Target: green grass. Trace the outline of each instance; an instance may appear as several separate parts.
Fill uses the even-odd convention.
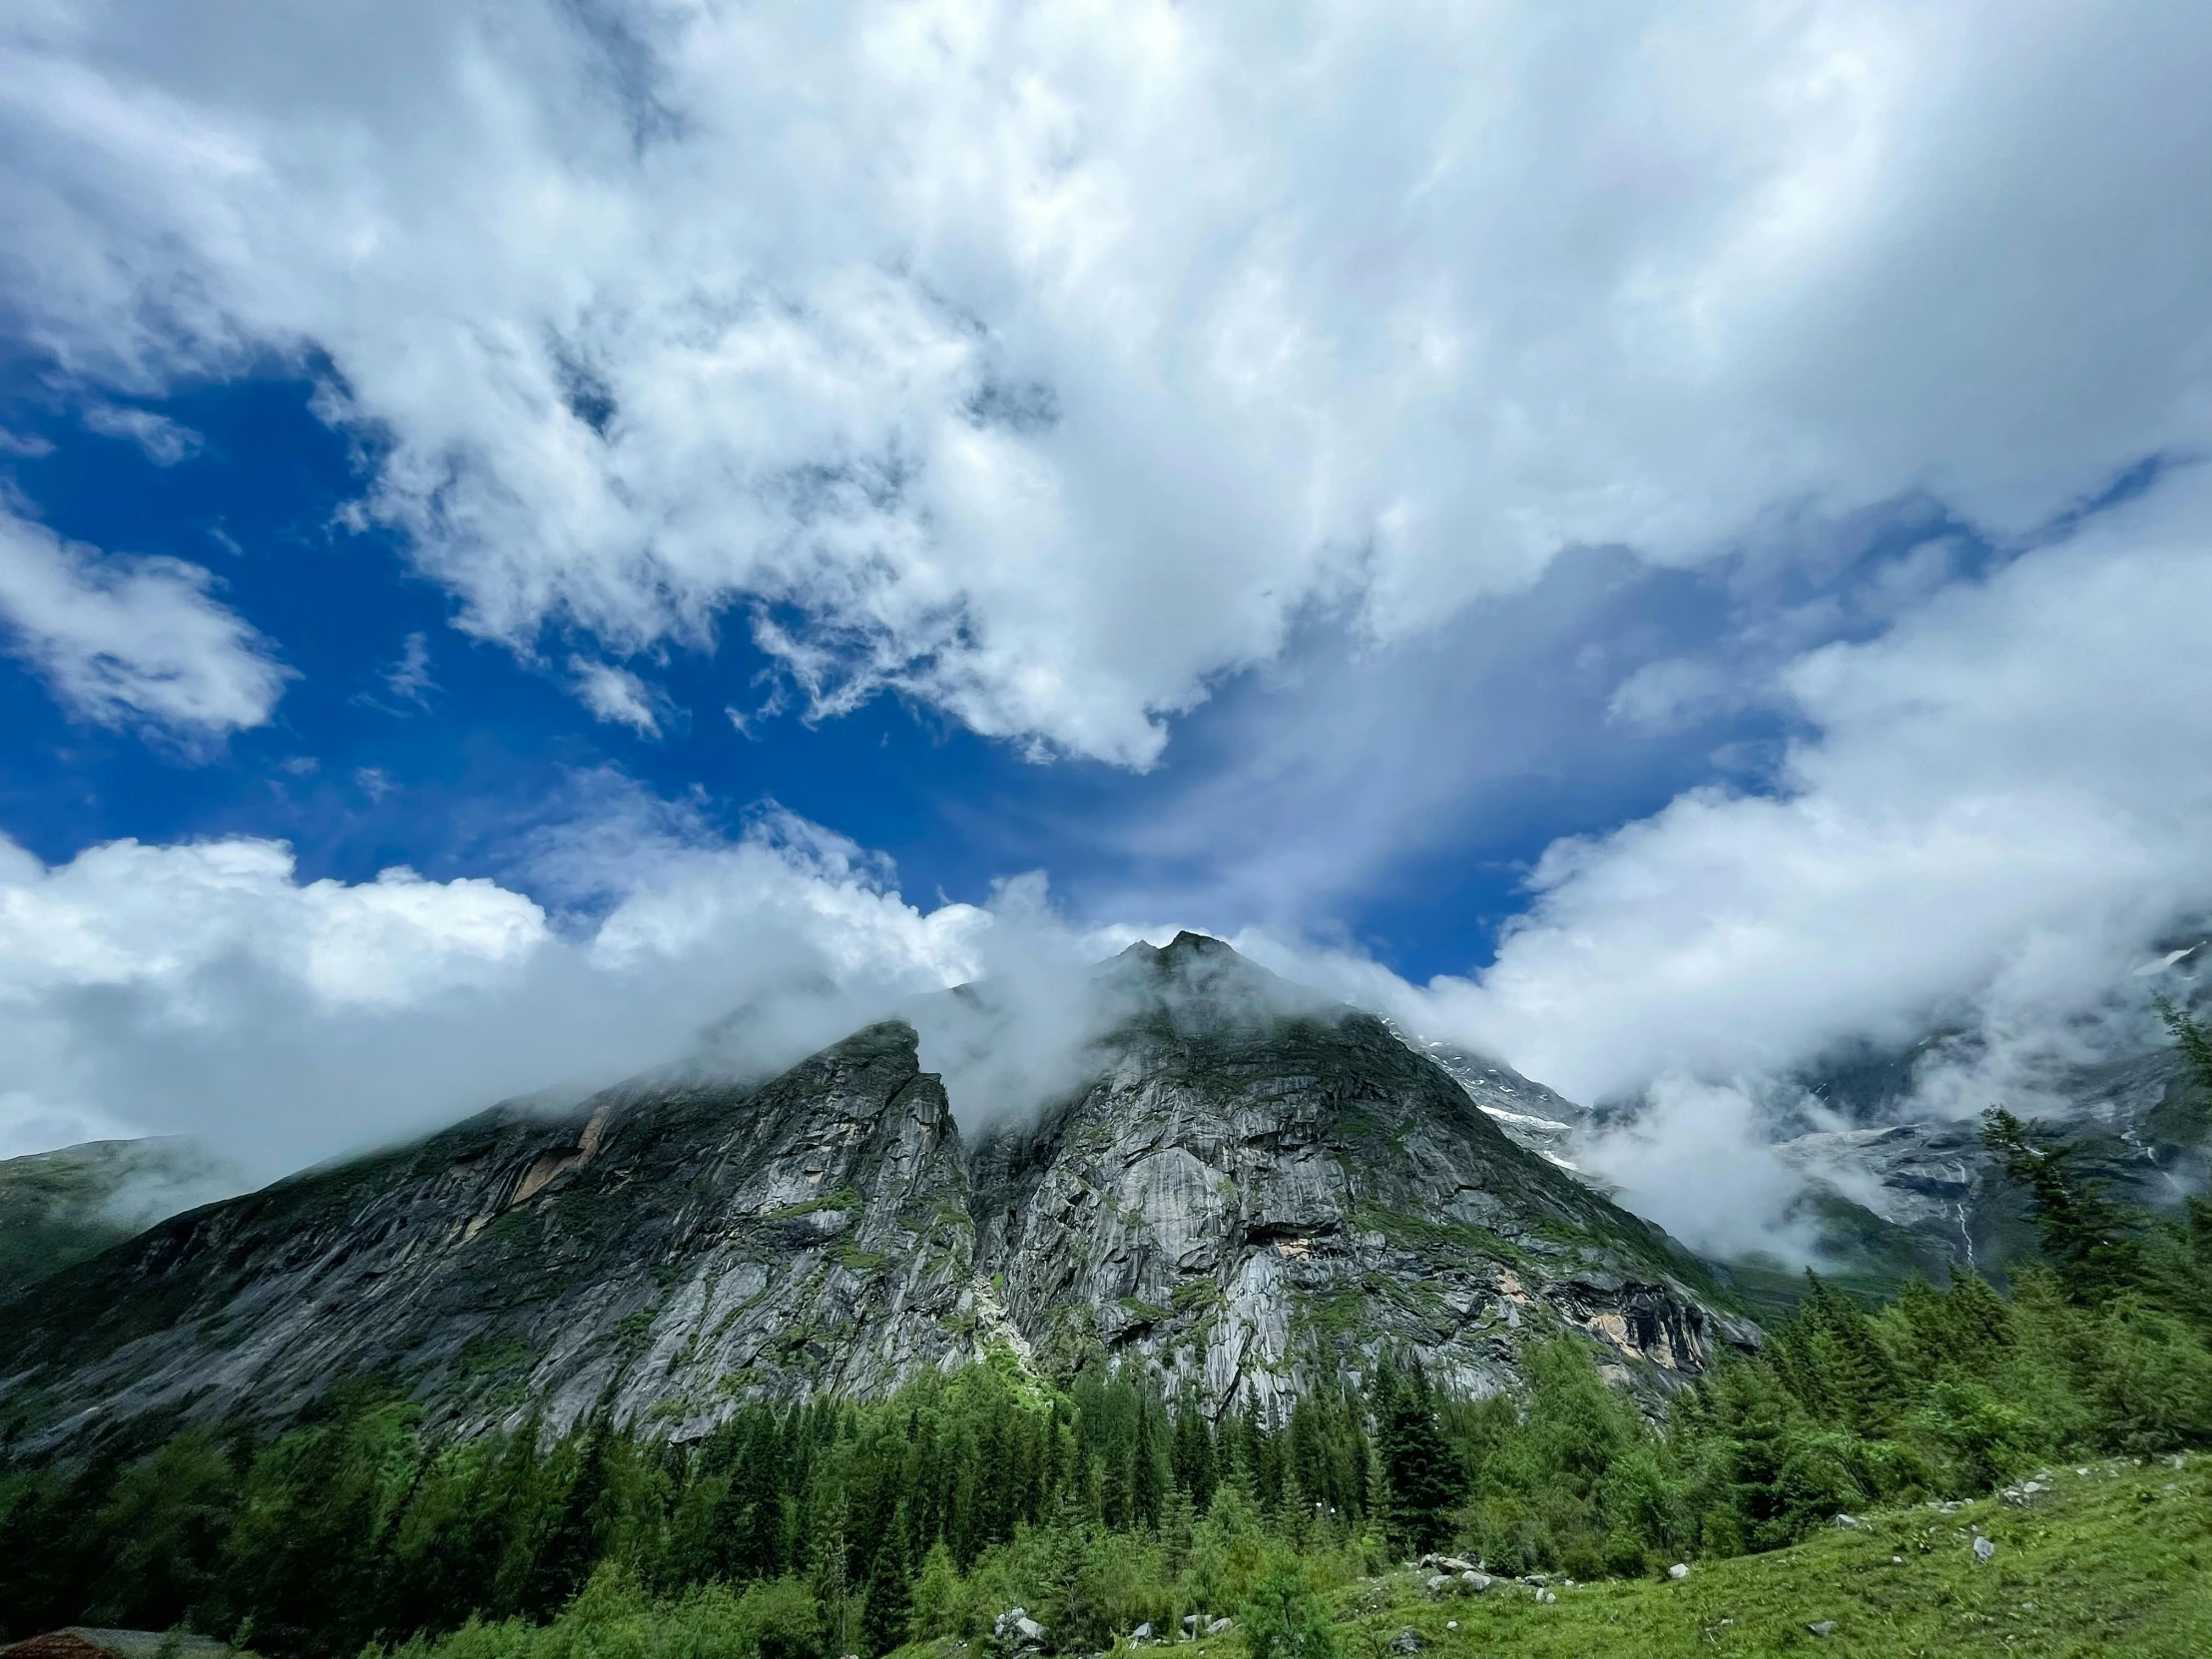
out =
[[[2094,1465],[2085,1477],[2060,1468],[2049,1491],[2023,1509],[1988,1499],[1944,1512],[1927,1507],[1870,1515],[1859,1529],[1836,1528],[1787,1551],[1694,1565],[1686,1581],[1616,1581],[1556,1590],[1556,1604],[1539,1604],[1525,1586],[1501,1586],[1482,1596],[1429,1601],[1423,1573],[1404,1572],[1363,1582],[1340,1596],[1338,1635],[1347,1659],[1387,1659],[1389,1641],[1407,1627],[1417,1632],[1434,1659],[1505,1653],[1536,1659],[1657,1659],[1673,1655],[1762,1655],[1799,1652],[1886,1659],[1943,1659],[1971,1655],[2052,1655],[2075,1659],[2212,1654],[2212,1460],[2197,1456],[2177,1471],[2167,1459]],[[1976,1563],[1970,1542],[1976,1527],[1997,1545],[1991,1562]],[[1238,1646],[1226,1637],[1214,1645],[1229,1659]],[[1829,1620],[1834,1630],[1823,1638],[1808,1627]]]
[[[758,1219],[765,1223],[783,1222],[830,1210],[853,1211],[862,1207],[858,1193],[849,1187],[841,1187],[806,1200],[762,1214]]]

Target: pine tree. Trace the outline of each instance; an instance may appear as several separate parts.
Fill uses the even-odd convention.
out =
[[[1821,1375],[1820,1391],[1832,1419],[1861,1434],[1878,1435],[1893,1421],[1902,1403],[1903,1385],[1895,1361],[1882,1344],[1871,1321],[1860,1309],[1839,1295],[1808,1269],[1809,1300],[1803,1319],[1811,1330],[1814,1361]]]
[[[2000,1107],[1984,1113],[1982,1143],[1997,1157],[2008,1178],[2027,1191],[2040,1246],[2073,1300],[2085,1306],[2142,1283],[2142,1251],[2128,1212],[2105,1195],[2100,1184],[2075,1172],[2082,1147],[2053,1137],[2041,1125],[2025,1123]]]
[[[913,1603],[910,1564],[905,1544],[905,1516],[903,1505],[892,1523],[886,1528],[870,1569],[861,1632],[864,1653],[878,1657],[908,1642]]]
[[[548,1532],[536,1551],[524,1596],[524,1609],[543,1617],[555,1612],[580,1590],[604,1551],[608,1519],[609,1471],[611,1424],[603,1413],[587,1432],[575,1468]]]
[[[912,1585],[909,1639],[923,1641],[952,1635],[958,1632],[962,1610],[962,1586],[957,1566],[944,1539],[940,1536],[927,1551]]]
[[[1389,1523],[1394,1534],[1415,1551],[1430,1549],[1444,1535],[1447,1510],[1458,1500],[1463,1482],[1450,1449],[1441,1434],[1426,1378],[1416,1362],[1403,1374],[1385,1366],[1378,1369],[1377,1433],[1390,1498]]]

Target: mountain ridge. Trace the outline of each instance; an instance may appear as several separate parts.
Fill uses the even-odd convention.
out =
[[[383,1375],[458,1432],[538,1415],[558,1427],[600,1408],[674,1438],[701,1435],[745,1398],[882,1392],[908,1377],[983,1357],[1069,1368],[1099,1354],[1152,1365],[1215,1410],[1279,1404],[1307,1382],[1362,1370],[1382,1350],[1401,1351],[1477,1392],[1511,1385],[1517,1347],[1546,1330],[1578,1330],[1625,1382],[1662,1393],[1753,1334],[1686,1251],[1499,1132],[1446,1073],[1369,1016],[1277,979],[1217,941],[1190,934],[1110,963],[1102,981],[1121,1019],[1094,1036],[1082,1085],[1025,1116],[962,1135],[910,1022],[878,1021],[758,1086],[653,1073],[546,1116],[501,1106],[415,1142],[174,1218],[0,1310],[0,1431],[27,1448],[54,1448],[140,1418],[284,1421],[349,1376]]]

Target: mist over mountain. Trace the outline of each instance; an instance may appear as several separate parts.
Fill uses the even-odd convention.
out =
[[[464,1431],[514,1426],[525,1412],[561,1428],[599,1408],[651,1432],[696,1438],[748,1399],[885,1393],[923,1374],[990,1359],[1068,1377],[1094,1357],[1142,1364],[1213,1411],[1286,1410],[1304,1388],[1370,1372],[1385,1355],[1416,1356],[1438,1382],[1484,1394],[1515,1385],[1520,1349],[1560,1331],[1580,1333],[1609,1375],[1658,1397],[1757,1337],[1704,1266],[1661,1233],[1504,1133],[1449,1072],[1372,1017],[1275,976],[1212,938],[1184,932],[1163,949],[1137,943],[1080,981],[1080,1045],[1058,1052],[1039,1092],[962,1122],[915,1026],[897,1018],[868,1026],[764,1083],[673,1067],[573,1102],[502,1106],[410,1145],[313,1170],[178,1218],[34,1286],[1,1309],[0,1412],[12,1444],[50,1449],[144,1416],[282,1424],[349,1377],[384,1376]],[[1007,1017],[1012,994],[981,985],[921,1004],[942,1033]]]

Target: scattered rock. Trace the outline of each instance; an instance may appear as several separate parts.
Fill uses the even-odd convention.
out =
[[[1458,1573],[1458,1582],[1464,1586],[1469,1593],[1481,1594],[1489,1590],[1494,1581],[1489,1575],[1474,1569],[1469,1569]]]
[[[1220,1635],[1232,1628],[1233,1620],[1228,1617],[1221,1617],[1210,1621],[1205,1628],[1208,1636]]]
[[[1668,1577],[1673,1580],[1678,1581],[1686,1579],[1690,1570],[1686,1563],[1677,1562],[1668,1568]]]
[[[1142,1623],[1130,1632],[1129,1639],[1131,1645],[1142,1645],[1153,1641],[1154,1632],[1152,1624],[1149,1621]]]
[[[1389,1645],[1391,1651],[1401,1655],[1412,1655],[1420,1652],[1423,1644],[1418,1633],[1409,1626],[1400,1630]]]
[[[1556,1593],[1547,1588],[1539,1588],[1535,1593],[1535,1600],[1540,1604],[1555,1604],[1557,1600]]]
[[[1458,1627],[1457,1621],[1451,1620],[1446,1622],[1446,1629],[1455,1631]]]
[[[1852,1529],[1858,1529],[1864,1524],[1861,1518],[1848,1513],[1838,1512],[1833,1519],[1833,1524],[1839,1528]]]
[[[993,1622],[993,1637],[1002,1650],[1013,1653],[1040,1651],[1047,1645],[1047,1632],[1043,1626],[1028,1616],[1025,1608],[1015,1607],[1001,1614]]]
[[[1472,1571],[1479,1570],[1476,1564],[1455,1556],[1445,1556],[1437,1559],[1435,1563],[1441,1570],[1452,1573],[1462,1574]]]
[[[1455,1581],[1450,1574],[1437,1573],[1429,1577],[1426,1583],[1427,1592],[1432,1596],[1438,1596]]]
[[[1973,1540],[1972,1553],[1977,1562],[1986,1563],[1992,1559],[1996,1551],[1996,1547],[1992,1540],[1984,1536],[1978,1536]]]
[[[1834,1633],[1836,1626],[1836,1620],[1822,1620],[1815,1622],[1809,1623],[1807,1628],[1812,1635],[1822,1638],[1826,1638]]]

